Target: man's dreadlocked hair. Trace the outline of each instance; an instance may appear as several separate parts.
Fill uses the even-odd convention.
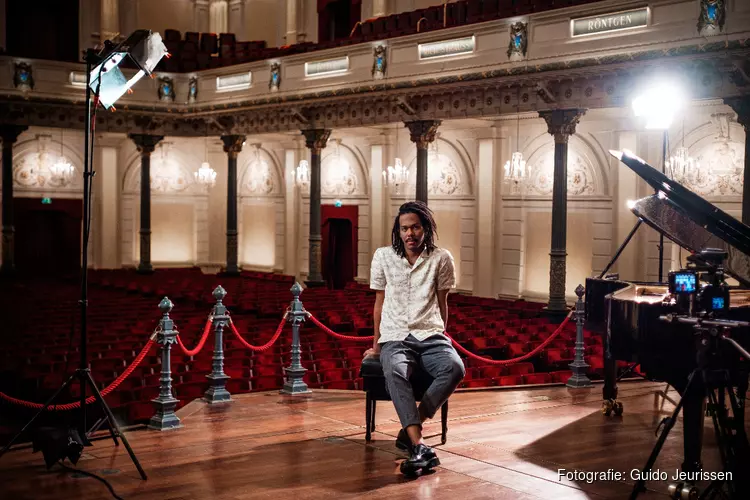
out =
[[[424,249],[428,255],[436,248],[434,241],[437,236],[437,226],[432,212],[424,202],[418,201],[410,201],[400,206],[398,214],[396,215],[392,231],[392,246],[395,252],[401,257],[405,257],[406,255],[404,244],[400,236],[400,225],[399,220],[401,215],[410,213],[417,214],[424,231]]]

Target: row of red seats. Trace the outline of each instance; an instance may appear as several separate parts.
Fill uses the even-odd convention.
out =
[[[368,19],[356,25],[348,38],[317,42],[306,42],[269,49],[264,41],[237,42],[234,34],[224,33],[220,34],[187,32],[183,41],[178,30],[165,30],[165,44],[174,57],[160,61],[157,70],[171,72],[187,72],[275,58],[295,54],[408,35],[428,31],[505,18],[517,17],[554,9],[591,3],[599,0],[461,0],[423,9],[376,18]]]

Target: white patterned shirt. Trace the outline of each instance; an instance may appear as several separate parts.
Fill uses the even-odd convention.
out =
[[[385,290],[385,294],[381,317],[379,343],[405,340],[409,334],[422,341],[434,335],[444,335],[445,327],[440,313],[437,295],[437,291],[455,288],[456,282],[454,259],[449,250],[437,248],[427,255],[424,251],[412,266],[405,257],[400,257],[391,246],[376,249],[372,262],[370,280],[370,288],[376,290]]]

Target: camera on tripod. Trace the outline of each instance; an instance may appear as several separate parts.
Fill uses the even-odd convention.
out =
[[[679,314],[685,314],[691,317],[699,316],[722,317],[729,310],[729,287],[725,280],[723,262],[727,257],[726,250],[709,248],[688,257],[688,266],[678,271],[671,271],[668,276],[669,291],[676,304]]]

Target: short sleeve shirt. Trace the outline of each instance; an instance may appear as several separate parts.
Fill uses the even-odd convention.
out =
[[[385,295],[381,318],[379,343],[394,341],[403,341],[410,334],[421,341],[434,335],[444,335],[444,323],[440,314],[436,291],[453,289],[456,285],[454,258],[447,249],[437,248],[428,254],[423,252],[412,266],[405,257],[400,257],[391,246],[376,249],[372,262],[370,280],[370,288],[376,290],[385,290]]]

